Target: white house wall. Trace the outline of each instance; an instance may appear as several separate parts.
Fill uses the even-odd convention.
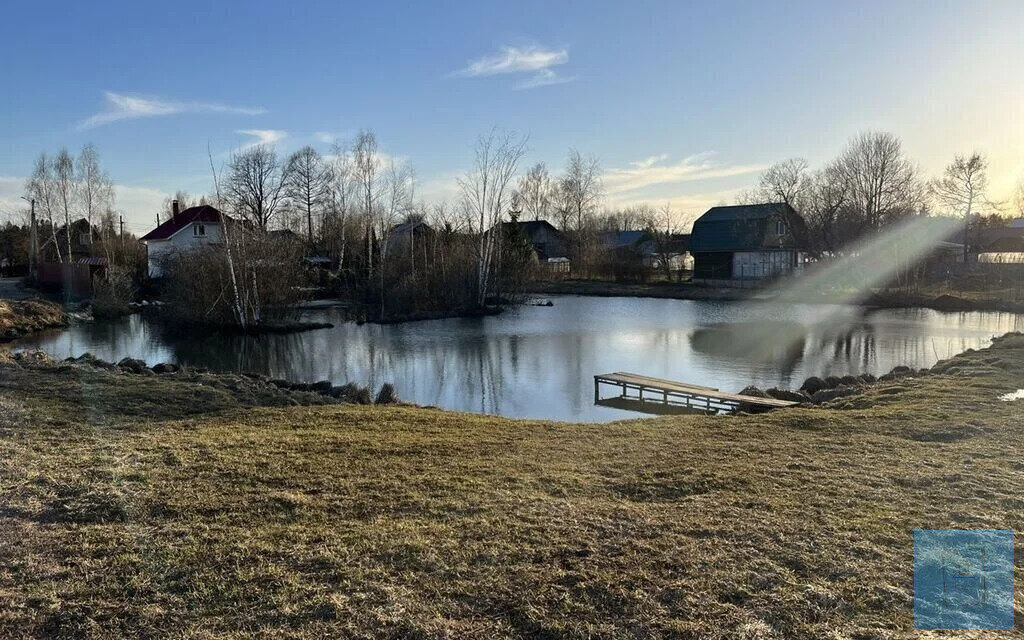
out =
[[[206,246],[223,243],[223,236],[219,223],[203,223],[206,235],[196,236],[193,228],[196,223],[191,223],[169,239],[147,241],[147,250],[148,270],[150,277],[159,277],[163,275],[161,265],[169,256],[188,252]]]
[[[745,251],[733,253],[733,278],[740,279],[761,279],[777,277],[791,272],[802,267],[803,261],[803,252],[787,251]]]

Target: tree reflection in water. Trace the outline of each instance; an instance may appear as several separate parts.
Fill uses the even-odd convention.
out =
[[[523,307],[500,316],[381,325],[344,323],[336,311],[310,310],[307,319],[334,322],[335,328],[283,335],[245,336],[196,331],[174,335],[160,330],[158,325],[139,315],[32,336],[13,346],[42,348],[59,358],[89,353],[113,362],[125,356],[139,357],[152,364],[165,360],[218,371],[253,372],[290,380],[348,382],[378,387],[392,381],[402,398],[424,405],[521,417],[572,420],[612,420],[637,414],[593,405],[593,375],[614,371],[629,371],[736,391],[746,386],[799,386],[805,377],[867,372],[881,374],[900,364],[923,368],[967,348],[984,346],[990,336],[1024,328],[1021,316],[1003,313],[944,313],[920,309],[864,311],[856,307],[790,304],[747,304],[630,298],[553,297],[554,307]]]

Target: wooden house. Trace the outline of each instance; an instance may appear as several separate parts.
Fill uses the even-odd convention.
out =
[[[690,243],[690,251],[694,258],[694,281],[728,285],[731,281],[748,280],[762,280],[780,277],[802,269],[807,259],[808,245],[807,227],[802,217],[786,203],[765,203],[752,205],[720,206],[711,208],[694,223]]]

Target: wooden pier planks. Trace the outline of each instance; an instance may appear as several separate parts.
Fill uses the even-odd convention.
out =
[[[595,390],[595,402],[600,401],[599,392],[600,383],[617,386],[623,390],[622,397],[626,397],[626,390],[631,389],[638,391],[637,399],[644,401],[655,401],[659,395],[665,404],[671,404],[670,396],[676,396],[675,402],[683,401],[688,406],[698,407],[704,405],[710,408],[717,405],[717,408],[736,409],[741,405],[765,410],[795,406],[800,403],[791,401],[758,397],[720,391],[715,388],[685,383],[626,372],[614,372],[594,376]],[[650,394],[647,398],[643,397],[646,391]]]

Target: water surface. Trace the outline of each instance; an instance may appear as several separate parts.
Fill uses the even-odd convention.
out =
[[[39,347],[60,358],[89,352],[108,361],[133,356],[152,364],[170,362],[225,371],[257,372],[289,380],[351,382],[379,387],[383,382],[394,382],[401,397],[420,404],[516,417],[603,421],[639,415],[593,404],[593,374],[627,371],[737,391],[748,385],[797,387],[809,375],[881,374],[900,364],[921,368],[969,348],[985,347],[992,336],[1024,328],[1024,316],[994,312],[945,313],[924,309],[866,310],[846,306],[555,296],[552,307],[524,306],[498,316],[382,325],[344,323],[335,309],[305,311],[305,319],[335,322],[334,328],[295,334],[252,337],[218,335],[198,330],[186,336],[168,336],[156,324],[139,315],[33,336],[18,342],[15,347]],[[753,335],[760,348],[750,349]]]

